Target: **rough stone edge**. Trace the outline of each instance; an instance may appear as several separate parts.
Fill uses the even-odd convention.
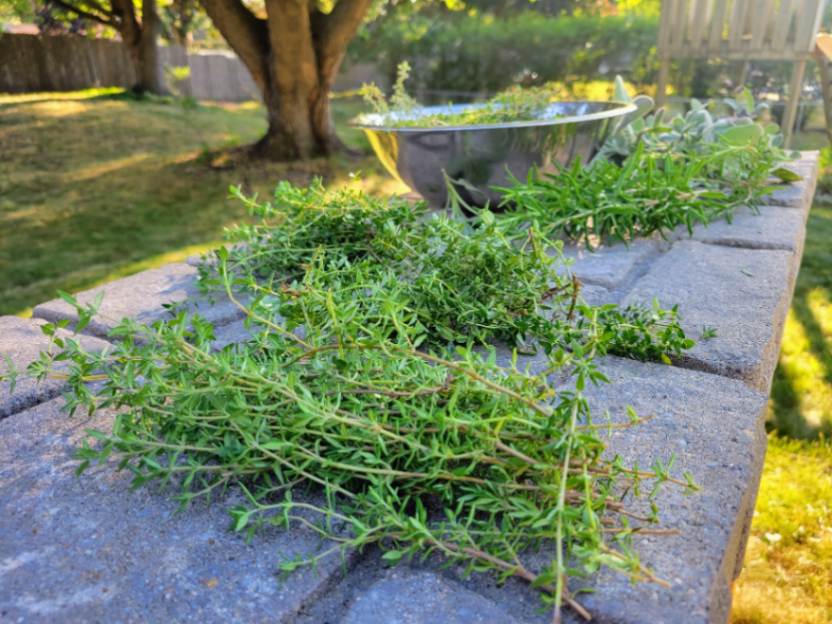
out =
[[[34,306],[31,317],[53,323],[65,320],[69,321],[68,329],[73,329],[78,319],[74,311],[67,314],[61,311],[57,312],[46,306],[60,301],[60,299],[53,299]],[[199,265],[188,262],[172,262],[148,269],[75,293],[76,297],[93,291],[116,287],[122,282],[130,280],[135,280],[148,273],[158,272],[169,267],[180,265],[194,267]],[[111,332],[113,328],[96,316],[90,322],[79,334],[90,336],[105,340],[112,341]],[[223,327],[242,319],[243,314],[233,308],[229,302],[224,303],[231,311],[211,321],[215,328]],[[109,319],[117,323],[124,318],[137,319],[132,315],[118,319]],[[185,304],[187,300],[181,301],[171,301],[172,304]],[[213,305],[209,296],[203,303]],[[152,321],[164,319],[164,315],[160,315],[158,319],[152,319]],[[197,308],[191,312],[200,312]]]
[[[69,382],[53,379],[37,383],[35,388],[24,390],[17,388],[11,393],[8,388],[1,389],[4,394],[0,403],[0,422],[22,412],[60,397],[69,388]],[[58,329],[57,336],[63,339],[75,339],[87,349],[101,351],[111,346],[111,342],[97,336],[82,334],[77,334],[65,329]],[[32,330],[39,329],[50,321],[38,318],[25,318],[9,316],[21,323],[31,325]],[[28,364],[36,360],[31,360],[24,366],[17,367],[13,360],[19,374],[26,375]],[[0,372],[5,371],[6,363],[0,360]],[[26,377],[31,381],[33,377]]]

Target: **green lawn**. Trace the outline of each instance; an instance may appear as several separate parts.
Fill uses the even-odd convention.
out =
[[[232,169],[209,166],[211,150],[253,142],[266,128],[262,108],[252,103],[229,106],[202,105],[192,110],[165,100],[136,101],[109,89],[68,94],[33,94],[0,97],[0,264],[0,314],[19,314],[36,304],[55,296],[56,289],[76,291],[150,266],[186,257],[219,241],[224,227],[246,217],[240,206],[226,199],[228,185],[241,183],[249,190],[268,192],[281,177],[303,182],[318,173],[339,180],[353,170],[363,170],[366,184],[372,188],[395,186],[371,158],[347,158],[296,165],[239,165]],[[355,110],[355,103],[337,99],[334,112],[340,129]],[[354,147],[362,138],[347,128],[342,138]]]
[[[232,169],[209,166],[211,150],[252,142],[265,129],[262,110],[254,104],[187,109],[174,102],[135,101],[107,90],[70,94],[32,94],[0,97],[0,265],[0,314],[25,313],[29,307],[54,296],[56,289],[79,290],[152,265],[180,259],[219,241],[224,227],[246,217],[240,206],[225,199],[228,185],[241,183],[248,189],[266,193],[281,177],[304,181],[318,172],[340,181],[351,171],[360,170],[370,191],[402,190],[369,157],[292,165],[239,165]],[[832,166],[810,217],[805,255],[785,333],[780,364],[776,374],[770,412],[770,427],[781,435],[809,439],[802,442],[772,435],[743,575],[735,586],[734,623],[831,622],[832,614],[832,446],[816,437],[832,433]],[[334,108],[340,126],[355,110],[355,104],[338,99]],[[347,131],[342,138],[358,147],[360,136]]]

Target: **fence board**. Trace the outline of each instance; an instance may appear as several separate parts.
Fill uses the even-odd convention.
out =
[[[102,86],[130,87],[135,81],[135,70],[123,45],[118,41],[70,36],[47,36],[8,34],[0,34],[0,92],[70,91]],[[160,46],[159,53],[160,71],[167,84],[171,82],[170,75],[166,68],[189,66],[191,75],[188,80],[169,85],[176,93],[193,96],[198,99],[224,101],[243,101],[260,98],[259,91],[250,74],[238,57],[229,52],[193,52],[189,54],[179,46]]]

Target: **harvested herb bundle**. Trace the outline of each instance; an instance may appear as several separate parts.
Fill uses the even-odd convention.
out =
[[[396,306],[410,311],[408,320],[422,329],[417,344],[426,342],[432,346],[472,343],[486,345],[499,341],[518,347],[540,346],[547,352],[575,344],[599,322],[613,331],[619,324],[627,332],[607,331],[602,351],[642,360],[668,359],[693,345],[678,325],[675,309],[587,305],[579,296],[579,283],[569,275],[560,242],[550,240],[532,227],[517,246],[494,215],[482,211],[478,228],[464,220],[427,212],[426,206],[391,197],[387,202],[348,189],[327,191],[318,179],[305,189],[282,183],[275,190],[274,201],[260,204],[232,191],[261,220],[258,225],[238,227],[228,233],[233,246],[228,263],[244,290],[269,294],[277,283],[303,292],[311,286],[330,293],[336,307],[359,305],[362,318],[384,318],[375,307],[377,295],[384,307],[396,298]],[[211,286],[211,276],[206,272],[202,283]]]
[[[538,587],[559,618],[563,603],[588,615],[567,589],[568,578],[610,567],[639,580],[659,581],[638,560],[629,538],[657,521],[656,511],[643,516],[624,505],[621,493],[651,497],[664,482],[692,489],[692,481],[671,479],[669,465],[658,461],[650,471],[630,469],[618,458],[604,457],[603,424],[593,422],[584,393],[587,384],[605,383],[594,357],[614,349],[641,358],[676,353],[690,345],[671,312],[594,308],[581,301],[574,280],[560,273],[562,258],[545,253],[554,244],[532,226],[521,245],[513,244],[492,219],[477,228],[396,200],[383,202],[348,191],[328,192],[318,182],[304,190],[281,184],[272,203],[247,202],[263,222],[234,232],[235,248],[220,250],[202,273],[205,287],[220,286],[245,311],[252,337],[245,343],[214,350],[214,328],[201,318],[183,313],[147,328],[126,321],[113,332],[125,340],[113,351],[93,355],[72,340],[31,367],[34,373],[45,376],[56,358],[70,362],[71,410],[117,409],[112,432],[98,432],[79,453],[82,470],[115,454],[139,485],[152,481],[174,484],[183,504],[235,485],[243,489],[248,502],[231,510],[235,530],[254,530],[258,525],[303,526],[329,539],[331,547],[310,559],[285,561],[286,572],[347,549],[378,545],[388,561],[434,552],[477,571],[519,576]],[[496,340],[543,349],[546,365],[533,372],[516,363],[500,367],[489,345]],[[553,559],[539,570],[524,563],[528,551],[548,546]],[[96,311],[78,306],[82,325]],[[300,497],[304,487],[312,487],[323,496]],[[85,384],[94,378],[102,383],[93,393]]]
[[[758,123],[747,117],[718,118],[710,114],[704,105],[695,102],[691,111],[664,122],[662,113],[633,121],[612,137],[589,166],[578,162],[548,174],[531,171],[525,181],[515,180],[511,186],[497,189],[503,196],[502,207],[509,209],[500,217],[507,232],[521,235],[524,224],[535,223],[547,236],[562,236],[587,243],[590,247],[602,241],[628,241],[657,233],[663,236],[682,224],[691,233],[695,224],[707,224],[722,217],[729,220],[737,209],[746,205],[755,211],[764,196],[776,188],[772,180],[793,181],[800,176],[781,166],[792,156],[779,147],[781,140],[777,126],[764,120]]]

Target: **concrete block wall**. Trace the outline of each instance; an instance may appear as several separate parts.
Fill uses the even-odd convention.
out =
[[[76,479],[72,452],[87,428],[108,427],[111,414],[70,418],[61,412],[61,381],[39,386],[26,382],[0,389],[0,619],[12,622],[227,622],[231,621],[388,623],[481,622],[548,622],[535,590],[514,579],[499,587],[491,575],[464,576],[459,568],[443,568],[437,560],[386,567],[374,549],[326,561],[318,568],[277,580],[274,562],[325,547],[317,537],[302,529],[259,532],[250,543],[229,531],[226,511],[238,493],[176,514],[176,504],[163,491],[128,489],[129,477],[103,467]],[[765,407],[803,247],[805,224],[817,177],[817,153],[805,153],[795,165],[806,179],[772,195],[758,215],[741,210],[730,225],[719,223],[695,231],[587,252],[573,247],[566,251],[575,261],[573,267],[594,302],[660,302],[665,305],[679,304],[686,330],[697,340],[707,326],[718,330],[672,366],[608,358],[600,365],[614,383],[592,390],[593,408],[621,419],[626,404],[654,417],[645,424],[612,434],[609,450],[640,464],[675,454],[677,471],[689,470],[703,489],[693,497],[667,491],[661,502],[663,525],[680,529],[679,536],[644,536],[636,543],[646,564],[672,583],[670,590],[649,584],[633,585],[624,577],[605,571],[585,582],[596,591],[582,599],[598,623],[726,623],[730,607],[730,584],[740,570],[765,453]],[[241,312],[229,301],[208,301],[197,295],[195,267],[184,262],[154,269],[79,294],[81,302],[106,293],[98,316],[81,337],[92,348],[105,348],[112,324],[125,315],[147,323],[165,316],[164,303],[182,302],[208,316],[216,324],[219,345],[245,339]],[[45,343],[38,325],[45,320],[75,319],[73,310],[59,299],[36,306],[33,319],[0,317],[0,353],[23,369]]]

